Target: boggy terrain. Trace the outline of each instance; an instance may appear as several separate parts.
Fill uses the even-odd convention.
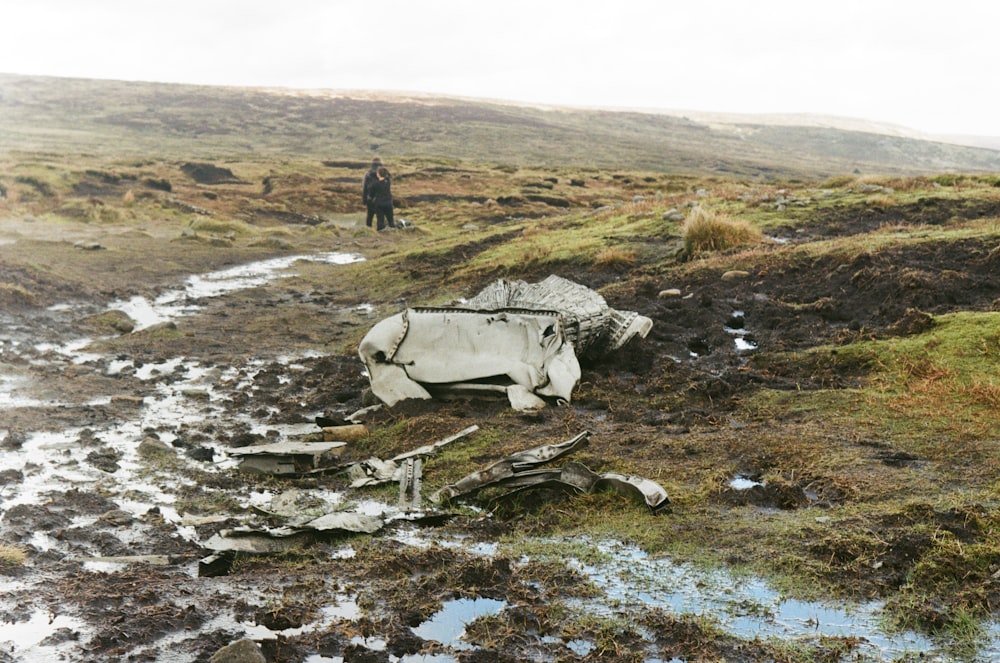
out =
[[[1000,187],[986,176],[768,184],[645,173],[525,169],[413,160],[392,165],[403,230],[380,233],[364,228],[357,193],[365,162],[208,164],[91,162],[40,155],[1,164],[0,237],[0,447],[2,622],[25,625],[47,620],[45,637],[0,651],[0,661],[205,661],[233,642],[249,637],[269,661],[725,660],[730,661],[971,660],[990,655],[991,623],[1000,608],[996,369],[1000,363]],[[412,401],[362,414],[370,434],[345,446],[342,463],[383,459],[479,426],[425,462],[424,496],[516,452],[590,431],[589,445],[571,457],[593,471],[645,476],[668,490],[672,508],[656,515],[623,494],[532,491],[508,499],[493,492],[412,515],[394,513],[397,487],[352,488],[344,471],[293,477],[240,472],[227,451],[317,432],[316,415],[339,421],[373,403],[355,348],[370,325],[408,305],[442,305],[473,294],[496,278],[539,280],[553,273],[598,290],[611,306],[651,317],[652,332],[610,355],[586,358],[573,402],[522,414],[497,401]],[[593,563],[604,540],[635,546],[650,555],[768,579],[788,597],[846,604],[880,601],[886,631],[920,634],[909,652],[882,652],[853,634],[771,637],[731,632],[724,616],[618,603],[590,614],[606,590],[569,560]],[[386,523],[377,533],[312,532],[273,554],[231,553],[198,576],[206,542],[223,529],[288,524],[282,496],[298,515],[385,505]],[[763,233],[747,245],[710,251],[686,244],[681,223],[696,205],[746,221]],[[494,599],[504,607],[469,623],[462,644],[422,637],[419,627],[455,599]],[[239,267],[299,255],[261,280],[226,289],[199,286],[237,278]],[[769,609],[743,605],[741,616]]]

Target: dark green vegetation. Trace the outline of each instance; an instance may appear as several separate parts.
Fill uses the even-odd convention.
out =
[[[583,636],[598,644],[591,659],[633,661],[640,628],[655,634],[665,660],[837,661],[857,645],[846,638],[787,643],[738,641],[699,619],[653,611],[641,623],[573,621],[560,601],[589,591],[571,571],[551,562],[516,566],[524,536],[614,537],[660,554],[766,575],[793,597],[885,601],[888,624],[932,634],[955,657],[973,659],[983,627],[1000,609],[1000,179],[991,174],[919,174],[943,160],[972,169],[1000,169],[998,153],[853,135],[860,149],[840,156],[787,143],[794,130],[722,158],[705,152],[727,144],[703,127],[668,117],[568,114],[466,103],[448,105],[331,100],[253,92],[66,81],[57,96],[48,80],[4,79],[0,130],[9,149],[0,155],[0,222],[0,304],[29,316],[68,299],[107,302],[172,286],[184,277],[269,256],[328,250],[361,251],[368,261],[338,268],[304,263],[293,278],[225,298],[175,327],[123,335],[114,319],[80,320],[109,334],[102,349],[139,360],[181,355],[224,364],[318,350],[327,356],[302,361],[310,370],[284,383],[274,367],[269,389],[234,396],[232,414],[274,407],[279,423],[320,409],[335,417],[361,407],[364,386],[354,348],[371,323],[407,304],[439,304],[470,295],[495,278],[536,280],[555,273],[599,290],[612,306],[653,318],[650,337],[587,365],[573,403],[526,417],[495,403],[408,403],[371,416],[372,436],[349,451],[357,459],[392,456],[478,423],[482,431],[431,461],[425,475],[428,492],[515,451],[592,430],[591,445],[576,458],[594,470],[632,473],[661,482],[671,496],[673,512],[655,517],[617,495],[600,494],[507,504],[490,519],[461,515],[448,527],[504,546],[492,561],[437,547],[422,552],[379,538],[357,542],[357,558],[331,560],[320,545],[280,558],[242,558],[232,571],[236,579],[285,578],[269,609],[256,608],[260,622],[313,614],[336,577],[362,588],[366,620],[358,629],[402,644],[405,632],[452,595],[506,596],[518,607],[469,629],[488,650],[575,660],[566,648],[545,650],[537,635]],[[408,231],[376,235],[358,226],[360,177],[373,146],[387,159]],[[755,227],[761,236],[726,251],[686,249],[684,220],[694,204]],[[292,641],[273,660],[294,661],[327,645]],[[157,572],[142,579],[150,603],[175,580]],[[115,590],[80,578],[66,590],[71,598]],[[228,422],[208,422],[196,433],[229,443]],[[238,492],[260,478],[198,478]],[[52,389],[85,390],[84,378],[50,376]],[[77,424],[72,412],[46,412],[49,426]],[[127,652],[127,637],[95,644],[103,652]],[[736,351],[732,329],[742,330],[757,350]],[[738,474],[764,484],[739,492],[728,484]],[[361,301],[376,307],[367,319],[350,311]],[[193,616],[177,610],[172,623],[182,629]],[[855,178],[876,164],[890,175]],[[878,150],[887,140],[899,149],[891,159]],[[343,487],[345,478],[320,478],[322,486]]]

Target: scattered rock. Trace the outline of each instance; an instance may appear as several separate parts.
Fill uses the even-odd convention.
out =
[[[678,288],[671,288],[669,289],[665,289],[660,291],[657,296],[661,299],[673,298],[682,296],[682,291]]]
[[[377,651],[370,649],[364,645],[359,643],[354,643],[344,648],[344,661],[350,661],[353,663],[385,663],[390,660],[388,651]]]
[[[200,163],[193,163],[189,162],[181,166],[181,170],[187,175],[197,182],[201,184],[235,183],[240,181],[230,169],[216,166],[212,164]]]
[[[148,333],[153,334],[164,331],[173,331],[177,330],[177,326],[175,322],[171,321],[160,323],[151,326],[143,330]]]
[[[111,397],[111,403],[116,405],[125,406],[131,406],[138,407],[144,405],[144,398],[140,396],[136,396],[120,394],[116,394]]]
[[[214,452],[211,448],[205,447],[194,447],[185,452],[186,456],[194,460],[202,462],[212,462],[214,459]]]
[[[129,512],[119,509],[113,509],[113,510],[106,512],[99,517],[99,520],[113,526],[126,526],[132,523],[133,518]]]
[[[74,243],[74,248],[81,250],[93,251],[96,250],[102,250],[106,248],[98,242],[91,242],[82,240]]]
[[[725,281],[736,280],[744,279],[750,276],[749,272],[742,270],[729,270],[724,273],[721,278]]]
[[[102,313],[86,317],[81,320],[81,324],[96,330],[106,330],[126,334],[132,332],[135,327],[135,321],[123,311],[119,310],[110,310]]]
[[[209,663],[266,663],[266,658],[256,643],[249,639],[243,639],[226,646],[219,650],[209,659]]]
[[[87,460],[91,465],[100,470],[109,473],[113,473],[119,470],[120,466],[118,462],[121,458],[121,454],[113,449],[105,447],[91,452],[87,455]]]
[[[10,484],[20,484],[23,480],[23,473],[16,469],[7,469],[9,470],[0,471],[0,487]]]
[[[170,455],[174,455],[173,447],[161,441],[151,437],[146,437],[139,445],[137,450],[140,457],[147,459],[160,458]]]
[[[249,246],[290,250],[295,246],[289,241],[279,237],[270,236],[251,242]]]
[[[905,311],[903,317],[890,326],[888,330],[889,334],[896,336],[907,336],[919,334],[927,331],[934,327],[936,323],[933,317],[929,314],[914,308],[910,308]]]
[[[63,627],[57,629],[50,635],[44,638],[38,645],[49,647],[53,647],[68,642],[75,642],[79,640],[79,632],[68,628]]]

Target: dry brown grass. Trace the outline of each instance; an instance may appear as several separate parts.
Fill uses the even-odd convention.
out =
[[[0,568],[7,568],[21,566],[25,563],[27,556],[26,552],[21,548],[5,544],[0,544]]]
[[[896,201],[890,196],[886,194],[874,194],[866,198],[865,203],[868,207],[884,210],[895,205]]]
[[[962,389],[962,394],[969,402],[995,409],[1000,408],[1000,386],[992,381],[988,382],[976,381]]]
[[[753,245],[759,243],[763,236],[760,230],[743,219],[735,218],[699,206],[692,210],[682,227],[682,240],[686,251],[691,256]]]
[[[609,247],[599,252],[595,257],[594,265],[605,268],[628,267],[635,266],[638,262],[638,255],[634,250],[617,247]]]

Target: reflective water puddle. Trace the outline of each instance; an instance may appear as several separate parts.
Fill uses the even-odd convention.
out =
[[[721,570],[709,571],[666,557],[652,557],[638,548],[621,543],[604,541],[596,544],[604,560],[596,564],[574,560],[570,563],[606,593],[602,600],[591,599],[577,605],[579,610],[608,616],[633,611],[637,613],[650,608],[663,608],[673,613],[712,617],[726,631],[741,638],[776,638],[784,641],[817,636],[843,637],[848,636],[863,639],[856,651],[875,660],[893,659],[905,655],[926,656],[940,651],[938,644],[923,635],[911,631],[889,634],[882,629],[880,615],[883,605],[878,602],[850,605],[832,605],[784,598],[760,578],[738,577]],[[994,625],[977,661],[1000,661],[1000,629]]]
[[[431,640],[450,645],[454,649],[464,650],[473,649],[472,645],[464,642],[462,638],[467,624],[480,617],[494,615],[506,607],[506,602],[487,598],[463,598],[445,602],[443,608],[425,622],[412,629],[415,634],[426,640]]]

